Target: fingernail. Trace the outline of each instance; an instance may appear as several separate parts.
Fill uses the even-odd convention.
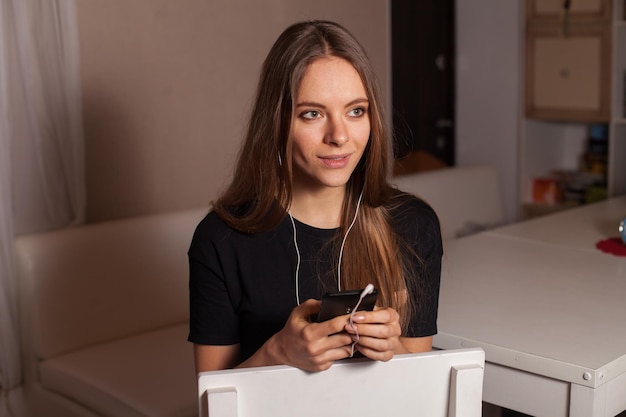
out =
[[[363,315],[356,315],[353,317],[353,321],[354,321],[358,322],[363,321],[365,320],[365,316]]]

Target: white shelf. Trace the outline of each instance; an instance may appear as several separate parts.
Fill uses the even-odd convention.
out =
[[[544,176],[555,170],[576,170],[581,156],[585,149],[591,123],[577,122],[565,122],[531,119],[522,116],[523,123],[521,131],[520,190],[520,206],[532,200],[532,178]],[[608,128],[607,194],[610,196],[621,195],[626,193],[626,126],[625,102],[626,86],[626,20],[624,14],[625,0],[610,0],[613,6],[613,12],[611,36],[612,51],[610,72],[611,76],[611,119],[606,123]]]

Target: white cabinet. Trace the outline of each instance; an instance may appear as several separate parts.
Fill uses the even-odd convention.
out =
[[[525,105],[520,140],[520,181],[521,199],[526,208],[533,208],[533,179],[541,177],[548,177],[555,171],[576,171],[580,169],[582,155],[588,148],[593,123],[597,132],[598,124],[605,130],[608,143],[603,174],[607,196],[626,194],[626,25],[624,0],[572,0],[570,10],[562,9],[564,2],[557,0],[526,0]]]
[[[558,24],[527,28],[526,45],[526,116],[539,119],[569,121],[609,122],[610,116],[610,89],[611,31],[608,25],[593,25],[570,28],[568,35],[563,35]]]
[[[596,22],[600,20],[609,20],[612,13],[612,9],[611,0],[571,0],[569,10],[570,18],[574,19],[579,22],[591,21]],[[564,12],[564,0],[527,0],[527,18],[535,22],[542,21],[552,21],[563,18]]]

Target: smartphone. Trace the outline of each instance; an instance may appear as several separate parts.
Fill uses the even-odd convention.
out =
[[[332,293],[328,293],[323,296],[322,301],[321,309],[317,317],[317,322],[322,322],[340,315],[350,314],[359,301],[360,296],[363,290],[349,290]],[[365,296],[359,305],[357,310],[359,311],[364,310],[373,311],[377,297],[377,292],[375,288],[371,293]]]

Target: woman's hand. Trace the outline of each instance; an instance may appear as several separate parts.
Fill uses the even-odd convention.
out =
[[[353,340],[356,344],[355,349],[359,350],[363,355],[373,360],[386,361],[392,359],[395,354],[409,352],[402,343],[400,322],[398,313],[393,308],[381,308],[370,312],[366,311],[359,311],[354,314],[352,327],[349,323],[345,326],[345,331],[350,334]]]
[[[345,329],[352,337],[356,344],[355,348],[360,351],[363,355],[371,359],[385,361],[392,359],[395,354],[423,352],[432,350],[432,336],[413,338],[401,337],[401,329],[398,312],[391,308],[381,308],[371,312],[363,311],[356,312],[353,318],[354,328],[349,324],[346,325]]]
[[[196,367],[197,372],[209,370],[285,364],[309,371],[321,371],[330,368],[334,361],[347,358],[352,355],[352,342],[358,338],[356,349],[372,360],[389,361],[395,354],[427,351],[432,349],[432,337],[410,338],[400,337],[401,333],[398,314],[394,309],[388,308],[377,309],[371,312],[357,311],[352,319],[356,329],[349,324],[349,315],[343,315],[321,323],[310,322],[310,316],[319,312],[321,302],[316,300],[307,300],[292,311],[283,329],[270,338],[257,352],[244,362],[237,364],[239,353],[239,345],[221,346],[213,346],[195,345]]]
[[[343,330],[348,322],[348,316],[337,317],[322,323],[311,322],[310,316],[319,312],[321,303],[319,300],[308,300],[293,309],[283,329],[274,335],[247,361],[240,365],[240,367],[278,364],[285,364],[309,371],[321,371],[330,368],[334,361],[346,358],[351,355],[352,337]]]

